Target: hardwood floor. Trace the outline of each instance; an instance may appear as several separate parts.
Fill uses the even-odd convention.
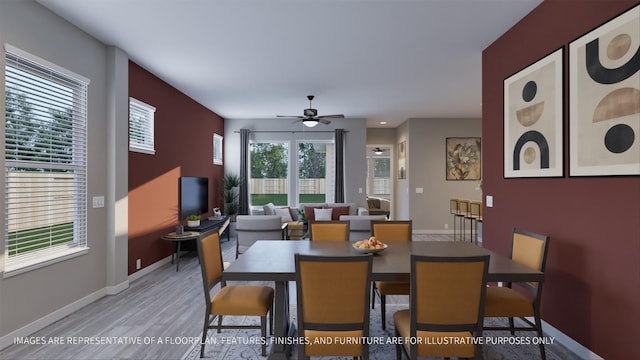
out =
[[[203,323],[205,306],[200,269],[196,255],[192,252],[181,256],[179,273],[170,263],[132,282],[128,289],[117,295],[105,297],[85,307],[28,337],[32,341],[59,342],[63,344],[14,344],[0,351],[0,359],[63,359],[67,360],[80,359],[180,359],[191,347],[191,341],[199,342]],[[235,238],[230,241],[222,241],[223,257],[225,261],[232,261],[235,257]],[[452,235],[417,235],[414,240],[451,241]],[[390,297],[387,303],[408,303],[408,297]]]

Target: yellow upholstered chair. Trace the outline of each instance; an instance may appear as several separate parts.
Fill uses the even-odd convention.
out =
[[[222,255],[220,245],[219,235],[217,231],[213,231],[197,240],[197,250],[200,262],[204,288],[206,308],[200,357],[203,357],[207,333],[208,329],[225,329],[252,328],[261,329],[261,336],[266,339],[267,316],[272,308],[274,293],[273,288],[266,286],[238,285],[234,286],[228,286],[221,280],[223,269]],[[227,315],[238,316],[260,316],[261,322],[260,326],[250,325],[222,325],[223,316]],[[219,290],[212,295],[212,289],[218,284],[220,284]],[[262,355],[266,356],[266,346],[263,341],[262,350]],[[271,320],[269,329],[273,332],[273,325]],[[212,324],[217,317],[218,321],[217,325]]]
[[[394,314],[395,331],[396,337],[422,339],[422,343],[396,344],[396,359],[401,359],[403,351],[411,360],[420,357],[435,357],[482,358],[482,348],[480,344],[475,345],[471,338],[482,336],[483,313],[489,255],[468,257],[436,257],[411,255],[411,283],[410,310],[401,310]]]
[[[295,254],[297,301],[298,336],[306,338],[312,345],[300,344],[298,348],[298,358],[303,359],[313,356],[350,356],[368,359],[369,348],[367,342],[354,342],[353,339],[363,339],[369,336],[369,294],[372,259],[372,255],[352,256],[318,256]],[[332,339],[332,343],[326,343],[325,339]],[[345,338],[340,340],[335,338]]]
[[[512,335],[515,335],[515,331],[536,331],[539,337],[543,337],[540,313],[540,306],[543,283],[507,283],[505,287],[491,286],[487,288],[485,310],[485,317],[509,317],[509,327],[484,327],[485,330],[510,330]],[[549,237],[545,235],[514,229],[512,239],[511,260],[541,272],[545,272],[546,257],[549,244]],[[514,317],[520,317],[527,325],[517,328],[514,323]],[[546,359],[543,341],[539,343],[542,359]],[[524,290],[524,294],[513,288],[518,287]],[[534,317],[533,323],[524,317]]]
[[[412,220],[397,220],[395,221],[371,221],[371,233],[378,240],[384,243],[396,241],[412,241]],[[375,294],[377,293],[380,298],[382,328],[386,330],[386,295],[409,295],[410,290],[410,286],[409,282],[380,281],[376,281],[372,287],[371,304],[372,310],[375,306]]]
[[[348,241],[349,237],[350,225],[349,221],[309,221],[309,238],[313,241]]]

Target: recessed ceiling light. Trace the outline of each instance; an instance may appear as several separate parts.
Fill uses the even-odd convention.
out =
[[[388,123],[385,121],[381,121],[380,123],[381,125],[385,125]]]

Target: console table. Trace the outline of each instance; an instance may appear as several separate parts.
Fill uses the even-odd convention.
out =
[[[179,263],[181,247],[181,242],[196,240],[201,234],[217,229],[220,236],[227,230],[227,240],[230,241],[230,233],[227,229],[230,222],[229,216],[220,216],[218,217],[211,217],[206,220],[201,221],[200,226],[196,227],[186,227],[184,233],[178,235],[174,232],[161,236],[161,239],[174,242],[175,244],[176,272],[179,270]],[[172,262],[173,264],[174,255],[172,255]]]
[[[173,241],[175,244],[175,254],[172,255],[172,264],[175,255],[176,261],[176,271],[180,270],[179,269],[180,249],[182,241],[194,240],[201,236],[199,232],[190,231],[186,231],[181,234],[174,232],[161,236],[161,239],[168,241]]]

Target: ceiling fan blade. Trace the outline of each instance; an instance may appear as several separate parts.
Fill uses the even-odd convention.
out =
[[[296,116],[290,115],[292,116],[282,115],[276,115],[276,117],[291,118],[296,118],[301,119],[304,117],[300,116]]]
[[[320,118],[317,118],[318,121],[323,124],[327,125],[331,123],[331,121]]]
[[[293,124],[300,122],[301,122],[304,120],[301,118],[297,120],[290,122]]]
[[[342,114],[335,114],[333,115],[327,115],[317,116],[317,118],[344,118],[344,115]]]

